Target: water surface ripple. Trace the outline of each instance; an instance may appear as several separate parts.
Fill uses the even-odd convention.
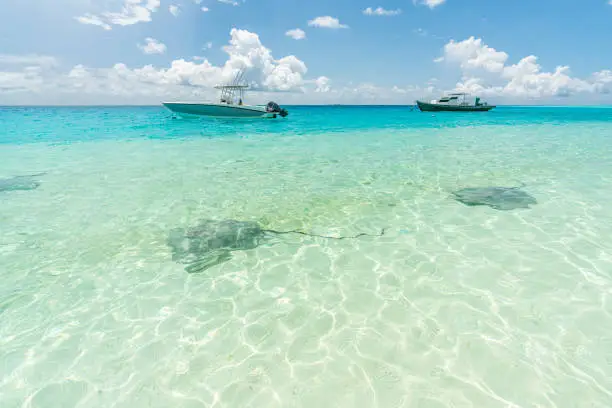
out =
[[[612,148],[612,108],[501,108],[488,114],[424,114],[401,107],[290,107],[290,117],[279,121],[244,122],[177,120],[162,109],[142,107],[68,108],[0,108],[0,178],[44,172],[38,189],[0,192],[0,404],[1,408],[138,407],[457,407],[612,407]],[[201,219],[233,219],[258,222],[267,229],[297,229],[319,235],[375,234],[387,227],[385,236],[342,241],[299,235],[280,235],[253,250],[232,252],[232,259],[198,274],[186,274],[184,266],[174,262],[166,240],[170,229],[195,225]],[[521,186],[539,202],[531,208],[501,212],[486,206],[468,207],[452,199],[451,192],[466,187]]]

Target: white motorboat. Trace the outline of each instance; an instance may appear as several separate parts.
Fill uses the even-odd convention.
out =
[[[274,102],[270,102],[266,105],[247,105],[243,103],[244,92],[248,87],[248,85],[239,84],[245,71],[240,71],[235,77],[231,84],[215,86],[222,91],[218,103],[180,102],[161,102],[164,106],[176,114],[190,116],[194,115],[199,116],[221,117],[234,118],[275,118],[278,116],[284,117],[288,115],[287,110],[282,108]]]

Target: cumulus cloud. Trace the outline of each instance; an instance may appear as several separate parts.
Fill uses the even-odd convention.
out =
[[[605,70],[598,72],[594,73],[591,80],[595,83],[596,91],[602,93],[607,94],[612,93],[612,70]]]
[[[392,10],[387,10],[381,7],[374,9],[371,7],[369,7],[364,10],[363,9],[363,14],[370,16],[395,16],[401,14],[402,11],[400,9]]]
[[[36,95],[69,94],[108,99],[122,100],[139,97],[148,98],[201,96],[206,95],[213,96],[213,86],[230,81],[239,70],[245,70],[244,79],[253,90],[264,92],[304,92],[306,88],[316,86],[304,79],[308,71],[306,64],[295,56],[290,55],[277,59],[273,57],[271,50],[264,46],[256,33],[235,28],[231,30],[229,43],[223,49],[228,57],[223,65],[214,65],[207,58],[201,57],[190,60],[180,59],[172,61],[169,67],[160,68],[150,65],[133,68],[122,63],[118,63],[109,68],[93,68],[78,64],[68,71],[60,72],[40,66],[27,68],[3,70],[0,64],[0,88],[14,92],[24,91],[31,100],[39,100]],[[165,51],[165,46],[152,38],[146,38],[146,44],[141,46],[144,52],[157,53]],[[30,62],[34,57],[2,56],[0,60]],[[47,60],[38,57],[39,64]],[[7,96],[0,93],[0,98]]]
[[[328,103],[369,104],[396,104],[405,105],[414,103],[414,99],[433,97],[438,94],[432,86],[428,86],[424,87],[411,85],[405,86],[396,85],[392,86],[380,86],[376,84],[367,82],[355,84],[349,83],[343,86],[331,88],[324,93],[317,93],[318,100]]]
[[[146,44],[143,45],[139,44],[138,47],[146,54],[161,54],[165,53],[167,49],[166,45],[151,37],[145,38]]]
[[[330,84],[331,80],[327,77],[325,76],[321,76],[314,81],[316,86],[315,91],[315,92],[324,93],[330,92],[331,88]]]
[[[349,28],[348,25],[340,24],[339,19],[329,16],[320,16],[308,21],[308,25],[314,27],[337,29]]]
[[[285,34],[285,35],[297,40],[305,39],[306,37],[306,35],[304,31],[298,28],[294,29],[292,29],[287,31]]]
[[[438,62],[445,60],[456,63],[459,63],[461,68],[465,69],[474,68],[483,68],[492,72],[501,72],[508,58],[508,54],[501,52],[489,47],[483,43],[482,39],[477,39],[472,36],[465,40],[458,42],[452,40],[444,46],[444,55],[436,60]]]
[[[168,67],[161,68],[150,65],[139,67],[129,67],[125,64],[119,63],[107,68],[93,68],[82,65],[77,65],[68,70],[48,69],[40,67],[24,68],[5,72],[0,65],[0,104],[153,104],[158,105],[161,101],[178,99],[215,100],[218,95],[212,86],[229,81],[239,68],[247,68],[245,80],[256,92],[247,94],[247,103],[255,103],[268,100],[277,100],[282,104],[334,103],[353,104],[369,104],[373,103],[406,104],[428,93],[428,88],[408,86],[382,87],[371,84],[343,84],[332,87],[332,80],[325,76],[306,78],[307,68],[305,63],[292,55],[275,60],[269,51],[260,42],[255,34],[237,30],[232,33],[232,40],[225,49],[230,52],[227,61],[221,65],[214,65],[204,57],[174,60]],[[277,91],[297,91],[284,93],[282,97],[276,95]]]
[[[179,6],[173,4],[169,6],[169,11],[172,15],[176,17],[180,14],[180,10]]]
[[[105,11],[99,14],[88,13],[82,16],[76,17],[76,20],[83,24],[95,25],[101,27],[106,30],[111,30],[113,25],[126,26],[136,24],[142,22],[150,22],[152,18],[152,13],[157,11],[160,6],[160,0],[124,0],[124,4],[121,10],[116,12]]]
[[[39,67],[26,67],[19,72],[12,72],[0,71],[0,91],[9,94],[13,92],[34,92],[37,90],[43,85],[45,80]]]
[[[303,77],[307,71],[306,65],[300,60],[291,54],[290,56],[284,57],[275,62],[277,63],[272,65],[272,69],[263,69],[262,71],[265,76],[263,83],[264,87],[269,90],[274,90],[289,91],[301,87],[303,84]]]
[[[217,1],[226,4],[228,4],[233,6],[237,6],[240,4],[237,1],[233,0],[219,0]]]
[[[553,72],[544,72],[536,56],[530,55],[521,59],[515,64],[508,64],[509,55],[503,51],[499,51],[487,45],[479,38],[471,37],[462,41],[456,42],[452,40],[445,45],[443,56],[435,60],[439,62],[445,61],[459,66],[463,74],[461,81],[457,83],[455,90],[459,91],[492,96],[507,96],[524,98],[565,97],[578,93],[608,92],[610,81],[610,71],[603,71],[593,74],[591,78],[583,79],[572,77],[569,66],[557,66]]]
[[[55,57],[35,54],[18,55],[0,54],[0,95],[4,94],[9,95],[16,93],[22,93],[27,94],[36,92],[40,89],[57,74],[57,69],[59,62]]]
[[[370,83],[333,82],[326,76],[307,77],[309,72],[305,63],[293,55],[274,57],[271,50],[263,45],[258,35],[247,30],[231,29],[228,43],[222,48],[227,57],[224,63],[214,64],[204,56],[176,60],[165,66],[148,65],[135,67],[120,63],[107,67],[98,68],[81,65],[65,68],[54,57],[41,55],[0,55],[0,104],[76,104],[80,103],[89,104],[159,104],[161,100],[180,99],[214,100],[218,92],[211,87],[231,80],[240,69],[245,69],[244,79],[255,92],[248,95],[250,102],[262,98],[278,99],[282,104],[303,103],[410,104],[415,100],[438,96],[445,81],[431,80],[421,86],[406,85],[382,86]],[[607,101],[612,93],[612,70],[602,70],[585,77],[575,77],[566,65],[547,70],[540,66],[537,56],[530,55],[513,62],[508,54],[487,45],[482,40],[471,37],[463,41],[450,41],[444,48],[440,60],[461,74],[454,86],[455,90],[522,103],[531,99],[540,101],[580,94],[571,101]],[[272,93],[285,92],[281,98]]]

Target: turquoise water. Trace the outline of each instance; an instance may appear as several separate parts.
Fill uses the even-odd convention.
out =
[[[40,173],[38,189],[0,192],[0,407],[25,407],[603,407],[612,405],[612,108],[502,107],[486,114],[426,114],[403,107],[290,107],[287,119],[254,121],[175,119],[161,107],[34,108],[0,108],[0,178]],[[266,228],[340,237],[364,233],[385,235],[339,240],[292,234],[277,236],[254,249],[232,252],[231,259],[199,274],[189,274],[173,257],[165,239],[173,228],[194,226],[202,219],[257,221]],[[451,192],[465,187],[521,186],[538,201],[530,208],[502,212],[486,206],[469,207],[451,199]]]

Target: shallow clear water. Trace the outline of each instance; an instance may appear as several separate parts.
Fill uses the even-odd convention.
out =
[[[162,107],[0,108],[0,178],[44,172],[37,189],[0,192],[0,407],[18,407],[610,407],[612,401],[612,108],[535,108],[503,107],[485,114],[430,114],[410,111],[408,107],[289,107],[290,117],[280,120],[247,121],[175,119]],[[189,274],[173,258],[166,241],[170,229],[191,226],[206,218],[256,221],[266,228],[335,236],[385,232],[384,236],[337,240],[298,235],[279,235],[253,250],[233,252],[230,260],[198,274]],[[466,187],[521,186],[538,201],[530,208],[502,212],[485,206],[469,207],[451,199],[451,192]]]

